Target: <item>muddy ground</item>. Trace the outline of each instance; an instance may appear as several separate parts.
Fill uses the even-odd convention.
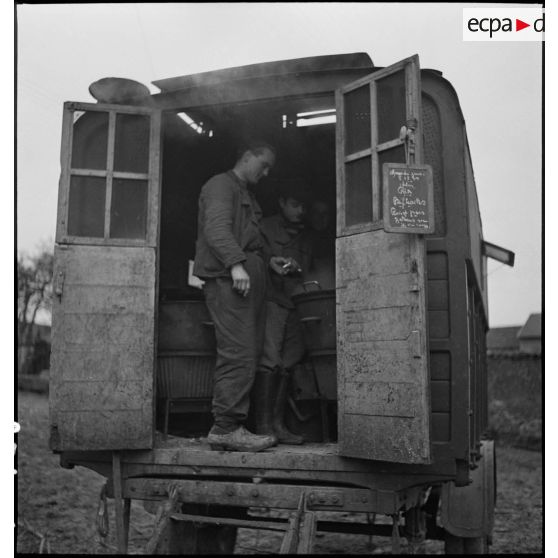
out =
[[[110,529],[107,537],[103,539],[97,533],[96,520],[99,497],[105,478],[89,470],[79,467],[69,471],[60,467],[58,458],[48,450],[48,401],[46,395],[24,392],[19,392],[18,413],[21,431],[18,435],[17,461],[17,552],[22,553],[64,553],[109,554],[116,552],[113,501],[108,499]],[[540,452],[504,446],[497,446],[498,490],[494,534],[490,553],[542,553],[542,457]],[[313,552],[327,554],[390,554],[392,549],[388,538],[318,533]],[[235,554],[267,554],[279,551],[280,536],[269,532],[240,529]],[[131,506],[130,553],[142,554],[153,528],[154,516],[146,512],[141,504],[134,501]],[[436,541],[427,541],[418,551],[428,554],[443,554],[443,543]],[[341,520],[367,521],[366,517],[346,514]],[[376,522],[384,522],[387,518],[377,517]],[[408,551],[403,541],[402,552]]]

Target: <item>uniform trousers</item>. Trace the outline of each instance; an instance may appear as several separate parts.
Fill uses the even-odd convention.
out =
[[[233,431],[247,420],[250,402],[250,392],[254,383],[256,368],[261,354],[265,324],[265,309],[266,271],[263,259],[255,253],[247,253],[247,259],[243,264],[250,277],[250,290],[245,298],[232,289],[232,279],[228,277],[206,278],[204,288],[206,303],[215,327],[217,354],[214,382],[212,409],[215,425],[228,432]]]
[[[295,309],[286,308],[272,301],[266,301],[266,317],[265,336],[262,355],[258,369],[269,370],[287,370],[300,362],[304,356],[305,350],[302,328],[298,314]]]

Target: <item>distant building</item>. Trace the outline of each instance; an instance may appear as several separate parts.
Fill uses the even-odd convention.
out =
[[[522,353],[540,355],[542,350],[541,333],[542,333],[541,314],[531,314],[528,320],[518,333],[519,345],[519,351]]]
[[[523,326],[492,328],[487,335],[487,354],[488,390],[491,428],[497,436],[517,444],[539,449],[542,443],[542,344],[541,313],[531,314]]]
[[[541,355],[542,349],[542,316],[539,312],[530,315],[524,326],[499,327],[490,329],[487,335],[487,347],[488,355],[495,357],[500,356]]]

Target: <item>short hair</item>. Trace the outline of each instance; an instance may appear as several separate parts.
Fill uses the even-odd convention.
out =
[[[295,178],[293,179],[286,179],[281,181],[277,186],[276,191],[278,199],[282,198],[285,199],[291,198],[307,205],[311,200],[311,193],[306,183],[301,179]]]
[[[272,145],[265,141],[260,139],[252,139],[243,141],[239,145],[237,151],[237,161],[241,159],[243,156],[248,151],[257,156],[262,154],[264,150],[268,150],[276,156],[276,149]]]

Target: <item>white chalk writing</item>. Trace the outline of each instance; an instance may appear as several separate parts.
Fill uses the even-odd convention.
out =
[[[424,179],[426,176],[426,171],[422,169],[390,168],[388,175],[389,196],[388,199],[390,203],[389,218],[392,226],[411,229],[427,229],[430,227],[426,195],[427,193],[424,188]]]

